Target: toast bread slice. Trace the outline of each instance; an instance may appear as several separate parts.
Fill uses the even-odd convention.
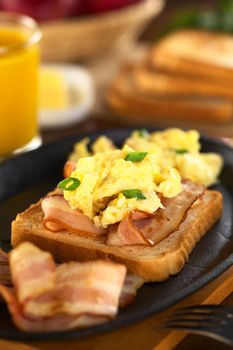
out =
[[[217,81],[220,83],[233,85],[233,62],[232,58],[233,54],[233,39],[231,35],[199,30],[181,30],[167,36],[152,48],[149,55],[149,60],[152,66],[157,69],[194,75],[210,80]]]
[[[132,69],[132,75],[133,83],[137,92],[144,95],[154,97],[185,97],[210,98],[221,98],[231,100],[233,103],[233,90],[231,86],[223,86],[219,84],[210,82],[206,80],[201,80],[194,76],[187,76],[158,71],[149,69],[149,67],[144,64],[137,64]]]
[[[75,260],[86,261],[84,260],[104,259],[111,260],[125,264],[129,271],[140,276],[146,281],[161,281],[166,279],[171,275],[177,274],[183,267],[195,245],[206,233],[220,217],[222,209],[222,196],[219,192],[206,190],[202,196],[197,199],[188,211],[179,227],[165,239],[153,247],[141,246],[110,246],[105,244],[104,238],[92,239],[66,231],[58,232],[57,233],[46,230],[43,225],[43,214],[40,202],[33,205],[22,213],[18,214],[16,218],[12,223],[12,231],[11,242],[13,247],[24,241],[28,241],[33,243],[42,249],[51,252],[56,260],[60,262]]]
[[[145,116],[153,120],[162,121],[160,120],[173,121],[184,121],[186,122],[193,121],[204,124],[210,123],[213,124],[221,124],[230,122],[233,117],[233,103],[225,99],[183,96],[178,97],[170,96],[152,96],[144,94],[138,92],[136,88],[132,77],[133,67],[129,65],[124,67],[119,73],[111,86],[106,93],[106,101],[110,108],[116,112],[128,116]]]

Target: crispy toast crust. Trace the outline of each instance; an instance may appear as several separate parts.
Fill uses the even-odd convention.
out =
[[[140,276],[146,281],[161,281],[166,279],[171,275],[178,273],[183,267],[195,245],[200,239],[214,224],[219,219],[222,209],[222,196],[219,192],[206,190],[202,196],[194,202],[192,206],[188,211],[184,220],[180,225],[178,229],[161,242],[152,247],[136,246],[127,246],[119,247],[106,245],[103,238],[94,240],[66,231],[55,233],[45,229],[42,222],[43,214],[41,207],[40,202],[33,205],[22,213],[18,214],[16,218],[12,223],[12,235],[11,240],[13,248],[23,241],[30,241],[45,250],[50,251],[58,262],[74,260],[78,260],[82,261],[102,258],[126,264],[129,271]]]
[[[156,69],[185,74],[200,77],[209,81],[219,82],[220,84],[232,86],[233,78],[233,67],[231,63],[231,59],[233,52],[233,37],[227,34],[217,33],[199,30],[180,30],[167,36],[151,49],[149,56],[149,60],[152,66]]]
[[[172,121],[176,120],[184,121],[191,120],[204,124],[209,122],[214,123],[226,123],[232,120],[233,110],[233,106],[231,101],[224,98],[207,98],[203,96],[199,98],[195,97],[183,96],[176,97],[167,95],[161,96],[158,95],[139,92],[133,77],[134,66],[127,65],[119,72],[116,78],[106,93],[106,101],[110,108],[119,114],[130,116],[139,116],[143,115],[153,120],[157,120],[161,121],[161,118]]]
[[[132,67],[132,78],[136,91],[140,94],[154,98],[163,97],[169,98],[170,97],[182,97],[205,98],[228,99],[233,100],[233,95],[232,86],[223,86],[219,84],[213,84],[211,81],[200,79],[195,75],[191,76],[188,76],[165,72],[150,69],[150,67],[144,63],[140,64],[137,64]]]

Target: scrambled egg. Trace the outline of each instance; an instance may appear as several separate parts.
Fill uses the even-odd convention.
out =
[[[91,140],[89,138],[85,138],[81,141],[75,144],[74,149],[69,158],[70,162],[71,161],[77,162],[79,158],[91,156],[93,154],[94,154],[111,150],[116,149],[116,148],[112,141],[106,137],[107,136],[102,135],[93,143],[91,148],[92,154],[88,149],[88,144]]]
[[[174,128],[148,134],[139,130],[132,133],[126,140],[122,149],[117,149],[113,142],[105,136],[101,136],[94,142],[89,151],[88,147],[89,139],[87,138],[76,144],[69,160],[77,162],[77,168],[70,176],[79,179],[81,185],[72,191],[64,190],[64,196],[72,208],[78,208],[99,226],[105,227],[120,221],[132,210],[140,210],[150,213],[162,207],[159,197],[159,193],[168,198],[176,196],[181,190],[181,178],[186,178],[209,186],[216,182],[222,166],[222,157],[214,153],[200,153],[199,133],[194,130],[184,131]],[[129,161],[124,158],[132,152],[146,152],[144,158],[140,161]],[[142,194],[143,199],[136,196],[127,197],[124,193],[125,190],[136,190]]]
[[[140,136],[140,131],[134,131],[130,137],[124,142],[136,150],[146,150],[154,152],[160,152],[160,163],[165,164],[168,166],[175,167],[179,172],[182,178],[186,178],[205,185],[205,186],[209,186],[217,182],[217,178],[221,170],[223,163],[222,157],[220,155],[213,153],[200,153],[201,146],[199,141],[200,135],[196,130],[183,131],[183,130],[175,128],[171,128],[161,132],[154,132],[144,137]]]
[[[79,142],[74,145],[74,149],[72,153],[69,157],[69,160],[75,162],[77,162],[79,158],[86,157],[90,156],[91,154],[88,149],[87,146],[90,141],[89,138],[85,138],[80,142]]]
[[[175,168],[160,167],[157,163],[157,155],[152,153],[146,154],[143,160],[137,162],[125,160],[125,157],[135,150],[126,145],[121,149],[111,150],[104,152],[99,152],[92,156],[80,158],[77,163],[76,170],[72,172],[71,177],[79,179],[80,183],[79,187],[72,191],[64,190],[64,196],[72,208],[78,208],[99,226],[106,227],[111,224],[121,221],[131,210],[136,209],[151,213],[162,207],[158,193],[162,193],[164,197],[175,197],[181,190],[181,178],[178,172]],[[136,197],[128,198],[122,193],[126,190],[136,190],[141,193],[145,198],[141,199]]]
[[[201,146],[199,141],[200,135],[196,130],[190,130],[186,131],[176,128],[171,128],[161,132],[146,133],[136,129],[124,143],[136,151],[145,151],[153,154],[156,159],[156,164],[162,167],[172,167],[176,168],[182,177],[204,184],[205,186],[209,186],[217,182],[217,179],[222,167],[223,163],[221,156],[214,153],[200,153]],[[98,152],[104,152],[115,148],[114,144],[106,136],[102,136],[93,143],[92,148],[91,147],[92,152],[89,152],[87,147],[89,140],[85,139],[75,145],[74,151],[69,159],[77,161],[80,158],[87,155],[95,154]]]

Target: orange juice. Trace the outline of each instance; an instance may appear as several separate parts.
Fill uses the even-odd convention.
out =
[[[38,132],[37,123],[37,110],[38,78],[39,54],[38,40],[30,41],[30,34],[26,31],[19,27],[12,28],[8,26],[1,26],[0,29],[0,119],[1,123],[0,130],[0,156],[6,155],[30,143],[36,137]]]

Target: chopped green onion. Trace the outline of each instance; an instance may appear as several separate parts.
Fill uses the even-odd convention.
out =
[[[65,179],[58,183],[57,187],[64,190],[68,191],[72,191],[76,189],[81,183],[79,179],[71,177],[69,177]]]
[[[147,130],[144,128],[141,129],[137,132],[139,132],[139,136],[142,138],[148,138],[149,134]]]
[[[174,151],[178,154],[183,154],[188,153],[188,150],[186,149],[177,149]]]
[[[127,198],[135,198],[139,199],[143,200],[141,199],[146,199],[146,198],[142,192],[140,191],[142,190],[136,189],[130,189],[126,190],[122,190],[122,194]]]
[[[124,159],[125,160],[127,161],[138,162],[142,161],[148,153],[149,152],[129,152]]]

